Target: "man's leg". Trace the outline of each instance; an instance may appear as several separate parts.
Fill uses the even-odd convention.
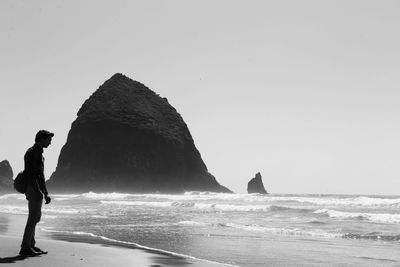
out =
[[[41,217],[41,210],[43,201],[41,199],[40,201],[40,205],[39,203],[35,204],[35,206],[33,209],[35,210],[36,218],[36,222],[35,226],[33,230],[31,241],[31,248],[32,248],[34,252],[42,254],[46,254],[49,252],[41,250],[40,248],[36,247],[35,234],[36,228],[36,224],[40,221]]]
[[[24,233],[23,240],[21,245],[21,249],[28,249],[32,248],[35,244],[35,238],[34,240],[35,230],[36,225],[40,220],[41,216],[42,200],[29,200],[28,205],[29,209],[29,213]]]
[[[31,243],[31,248],[35,247],[36,244],[35,237],[36,224],[32,234]]]

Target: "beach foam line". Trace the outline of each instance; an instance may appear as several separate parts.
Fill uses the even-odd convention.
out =
[[[249,211],[270,211],[271,206],[267,205],[242,205],[222,204],[216,204],[200,203],[196,203],[193,207],[200,209],[208,209],[226,211],[242,211],[244,212]]]
[[[89,211],[96,211],[96,209],[76,209],[61,207],[49,207],[47,206],[42,208],[43,213],[58,214],[78,214],[80,213],[85,214]],[[22,206],[20,205],[0,205],[0,212],[3,213],[13,214],[20,215],[27,215],[28,213],[28,209],[27,205]]]
[[[94,200],[101,200],[142,199],[144,198],[158,200],[160,199],[174,201],[213,201],[211,200],[226,201],[257,202],[261,203],[290,202],[305,204],[332,206],[367,207],[400,207],[400,197],[368,196],[360,196],[350,197],[322,195],[274,195],[252,194],[235,194],[191,191],[180,194],[133,194],[112,192],[108,193],[97,193],[91,192],[80,194],[56,194],[53,196],[65,199],[81,197]],[[6,195],[0,196],[0,199],[15,198],[25,199],[24,195],[20,194],[8,194]]]
[[[177,223],[178,225],[193,226],[207,226],[211,224],[202,222],[191,221],[181,221]]]
[[[69,198],[67,199],[74,198],[81,196],[81,194],[52,194],[52,196],[56,197],[65,198]]]
[[[13,194],[9,194],[1,195],[0,197],[0,201],[1,199],[16,198],[21,199],[25,199],[25,195],[17,193],[11,193]]]
[[[114,192],[110,193],[101,193],[87,192],[89,193],[84,193],[80,195],[82,196],[89,199],[122,199],[126,198],[130,196],[134,196],[133,194],[119,193]]]
[[[112,192],[110,193],[98,193],[90,192],[79,195],[69,195],[72,197],[81,196],[88,199],[108,200],[129,199],[134,198],[143,199],[143,198],[156,200],[161,199],[175,201],[210,201],[214,200],[223,201],[259,202],[263,203],[278,202],[288,202],[307,203],[316,205],[335,206],[350,206],[373,207],[387,206],[388,207],[400,207],[400,198],[396,197],[368,196],[363,196],[347,197],[323,195],[316,196],[312,195],[308,196],[309,195],[274,195],[252,194],[230,194],[226,193],[198,192],[194,191],[192,192],[186,192],[183,194],[128,194]],[[58,195],[61,197],[68,197],[68,195]]]
[[[274,212],[289,211],[301,213],[308,213],[313,211],[312,209],[308,209],[283,206],[271,205],[240,205],[228,204],[206,203],[187,202],[183,202],[175,201],[176,202],[168,201],[164,202],[160,201],[145,201],[109,200],[101,200],[100,203],[107,205],[112,205],[135,206],[146,206],[164,208],[176,207],[187,208],[193,208],[205,210],[231,211],[248,212],[252,211],[269,212]]]
[[[364,196],[344,198],[340,198],[324,197],[325,196],[318,197],[296,196],[272,196],[265,199],[268,201],[291,202],[308,203],[317,205],[334,206],[338,206],[355,207],[359,206],[364,207],[379,207],[383,206],[392,207],[400,207],[400,198],[394,198],[372,197],[368,197]]]
[[[27,205],[25,206],[7,205],[0,205],[0,212],[3,213],[13,214],[20,215],[27,215],[28,213],[28,209]]]
[[[74,214],[85,213],[86,211],[87,210],[82,210],[74,209],[66,208],[68,209],[57,207],[53,207],[49,208],[42,208],[42,212],[48,213],[63,214]]]
[[[229,201],[233,200],[248,201],[260,201],[262,202],[265,195],[259,194],[236,194],[224,193],[202,192],[186,192],[182,194],[133,194],[112,192],[106,193],[99,193],[90,192],[81,194],[77,195],[74,195],[74,197],[81,196],[88,199],[107,200],[114,200],[130,198],[131,199],[144,199],[142,198],[151,199],[161,199],[174,201],[195,200],[225,200]],[[54,196],[69,197],[69,195],[65,194],[59,194]]]
[[[391,235],[375,233],[362,234],[356,233],[347,233],[343,235],[344,238],[351,239],[364,239],[368,240],[387,241],[399,241],[400,243],[400,234],[396,235]]]
[[[24,215],[28,216],[28,208],[26,207],[19,207],[15,208],[14,206],[6,208],[2,207],[0,207],[0,213],[16,215]],[[54,219],[59,217],[55,215],[43,214],[42,213],[42,218],[47,219]]]
[[[143,198],[164,199],[177,201],[192,200],[208,200],[235,201],[235,200],[247,202],[259,202],[263,203],[278,202],[291,202],[306,203],[318,205],[347,206],[352,206],[375,207],[379,206],[400,207],[400,198],[392,197],[375,197],[371,196],[343,197],[339,196],[331,197],[325,195],[317,196],[282,196],[257,194],[231,194],[223,193],[201,192],[187,192],[181,195],[155,194],[151,194],[131,195],[134,196],[139,196]]]
[[[141,245],[137,243],[113,239],[98,235],[91,233],[79,231],[62,231],[56,230],[55,231],[53,227],[44,227],[40,229],[45,232],[50,232],[64,234],[69,235],[88,236],[94,238],[103,240],[117,244],[129,245],[132,246],[152,252],[156,252],[168,255],[181,257],[184,258],[191,259],[197,261],[201,261],[210,263],[217,264],[224,266],[235,267],[240,267],[240,266],[224,263],[222,263],[205,259],[198,258],[188,255],[178,253],[160,249],[150,247]]]
[[[171,207],[173,203],[174,202],[155,202],[137,201],[114,201],[116,200],[108,201],[102,201],[104,200],[100,201],[103,204],[120,205],[127,206],[142,206],[161,207]]]
[[[186,192],[181,195],[175,195],[153,194],[145,194],[141,196],[148,198],[170,199],[177,201],[192,200],[192,201],[196,200],[205,201],[209,200],[228,201],[232,201],[239,200],[237,201],[256,202],[263,202],[266,195],[260,194],[237,194],[225,193],[203,192],[199,192],[194,191],[190,192]]]
[[[355,233],[335,233],[327,232],[319,230],[310,231],[297,228],[280,228],[266,227],[254,224],[252,225],[243,225],[231,223],[226,224],[222,223],[215,224],[202,222],[190,221],[182,221],[177,223],[180,225],[189,226],[199,226],[230,227],[246,231],[255,232],[268,233],[280,235],[293,236],[307,236],[327,238],[333,238],[356,239],[370,240],[383,241],[400,241],[400,234],[396,235],[396,234],[393,235],[377,233],[369,233],[365,234]]]
[[[339,238],[344,237],[344,233],[333,233],[317,230],[311,231],[298,228],[281,228],[267,227],[255,224],[245,225],[238,224],[232,223],[211,223],[191,221],[181,221],[177,224],[187,226],[198,226],[202,227],[205,226],[220,227],[224,227],[222,228],[228,227],[250,232],[267,233],[280,235],[291,236],[308,236],[330,238]]]
[[[102,204],[124,205],[131,206],[141,206],[164,207],[192,207],[200,209],[211,209],[215,210],[216,209],[220,210],[233,211],[231,210],[238,211],[245,211],[264,210],[268,210],[270,206],[262,205],[255,205],[251,206],[241,205],[219,204],[209,203],[204,203],[182,202],[172,202],[170,201],[166,202],[134,201],[101,201]]]
[[[267,205],[236,205],[226,204],[204,203],[182,202],[170,202],[172,201],[165,202],[161,202],[131,201],[101,201],[102,204],[120,205],[131,206],[147,206],[164,208],[175,207],[191,208],[191,207],[199,209],[211,210],[230,211],[269,211],[271,206]]]
[[[254,232],[262,232],[282,235],[305,236],[319,237],[328,238],[333,238],[356,239],[368,240],[383,241],[396,241],[400,242],[400,234],[388,235],[390,234],[370,233],[365,234],[353,233],[334,233],[321,231],[317,230],[313,231],[304,230],[296,228],[270,228],[257,225],[244,225],[230,224],[226,224],[226,226]]]
[[[327,215],[332,218],[345,219],[349,219],[366,220],[374,222],[383,223],[396,223],[394,224],[400,223],[400,214],[378,213],[371,213],[349,212],[339,211],[327,209],[321,209],[319,210],[314,211],[314,213],[319,214],[323,214]]]
[[[339,233],[332,233],[321,231],[316,230],[314,231],[310,231],[297,228],[282,228],[266,227],[254,224],[255,225],[242,225],[231,223],[227,223],[226,226],[235,228],[247,231],[256,232],[262,232],[282,235],[305,236],[321,237],[328,238],[338,238],[343,236],[343,234]]]

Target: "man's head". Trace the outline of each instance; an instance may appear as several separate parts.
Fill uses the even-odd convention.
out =
[[[52,138],[54,135],[55,134],[45,130],[39,130],[41,131],[38,131],[35,137],[35,143],[42,147],[47,148],[51,143]]]

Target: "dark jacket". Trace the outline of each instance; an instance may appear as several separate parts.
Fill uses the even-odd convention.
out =
[[[24,160],[25,164],[24,173],[28,182],[28,189],[26,195],[28,200],[30,199],[39,200],[43,200],[43,194],[47,194],[47,190],[45,182],[44,171],[44,165],[43,148],[36,144],[30,148],[25,152]]]

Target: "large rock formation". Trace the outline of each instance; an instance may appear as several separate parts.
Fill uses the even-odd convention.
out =
[[[10,163],[6,160],[4,160],[0,162],[0,194],[4,193],[8,193],[13,191],[13,172]]]
[[[251,179],[248,183],[247,189],[248,193],[254,193],[267,194],[267,192],[264,187],[262,180],[262,178],[260,172],[258,172],[255,177]]]
[[[88,191],[107,192],[115,191],[132,192],[168,192],[201,191],[230,192],[230,190],[220,185],[208,171],[185,123],[179,113],[168,102],[166,98],[162,98],[144,85],[121,74],[115,74],[101,86],[84,103],[78,112],[78,117],[72,124],[67,140],[61,151],[56,169],[48,182],[48,187],[53,190],[68,192],[84,192]]]

